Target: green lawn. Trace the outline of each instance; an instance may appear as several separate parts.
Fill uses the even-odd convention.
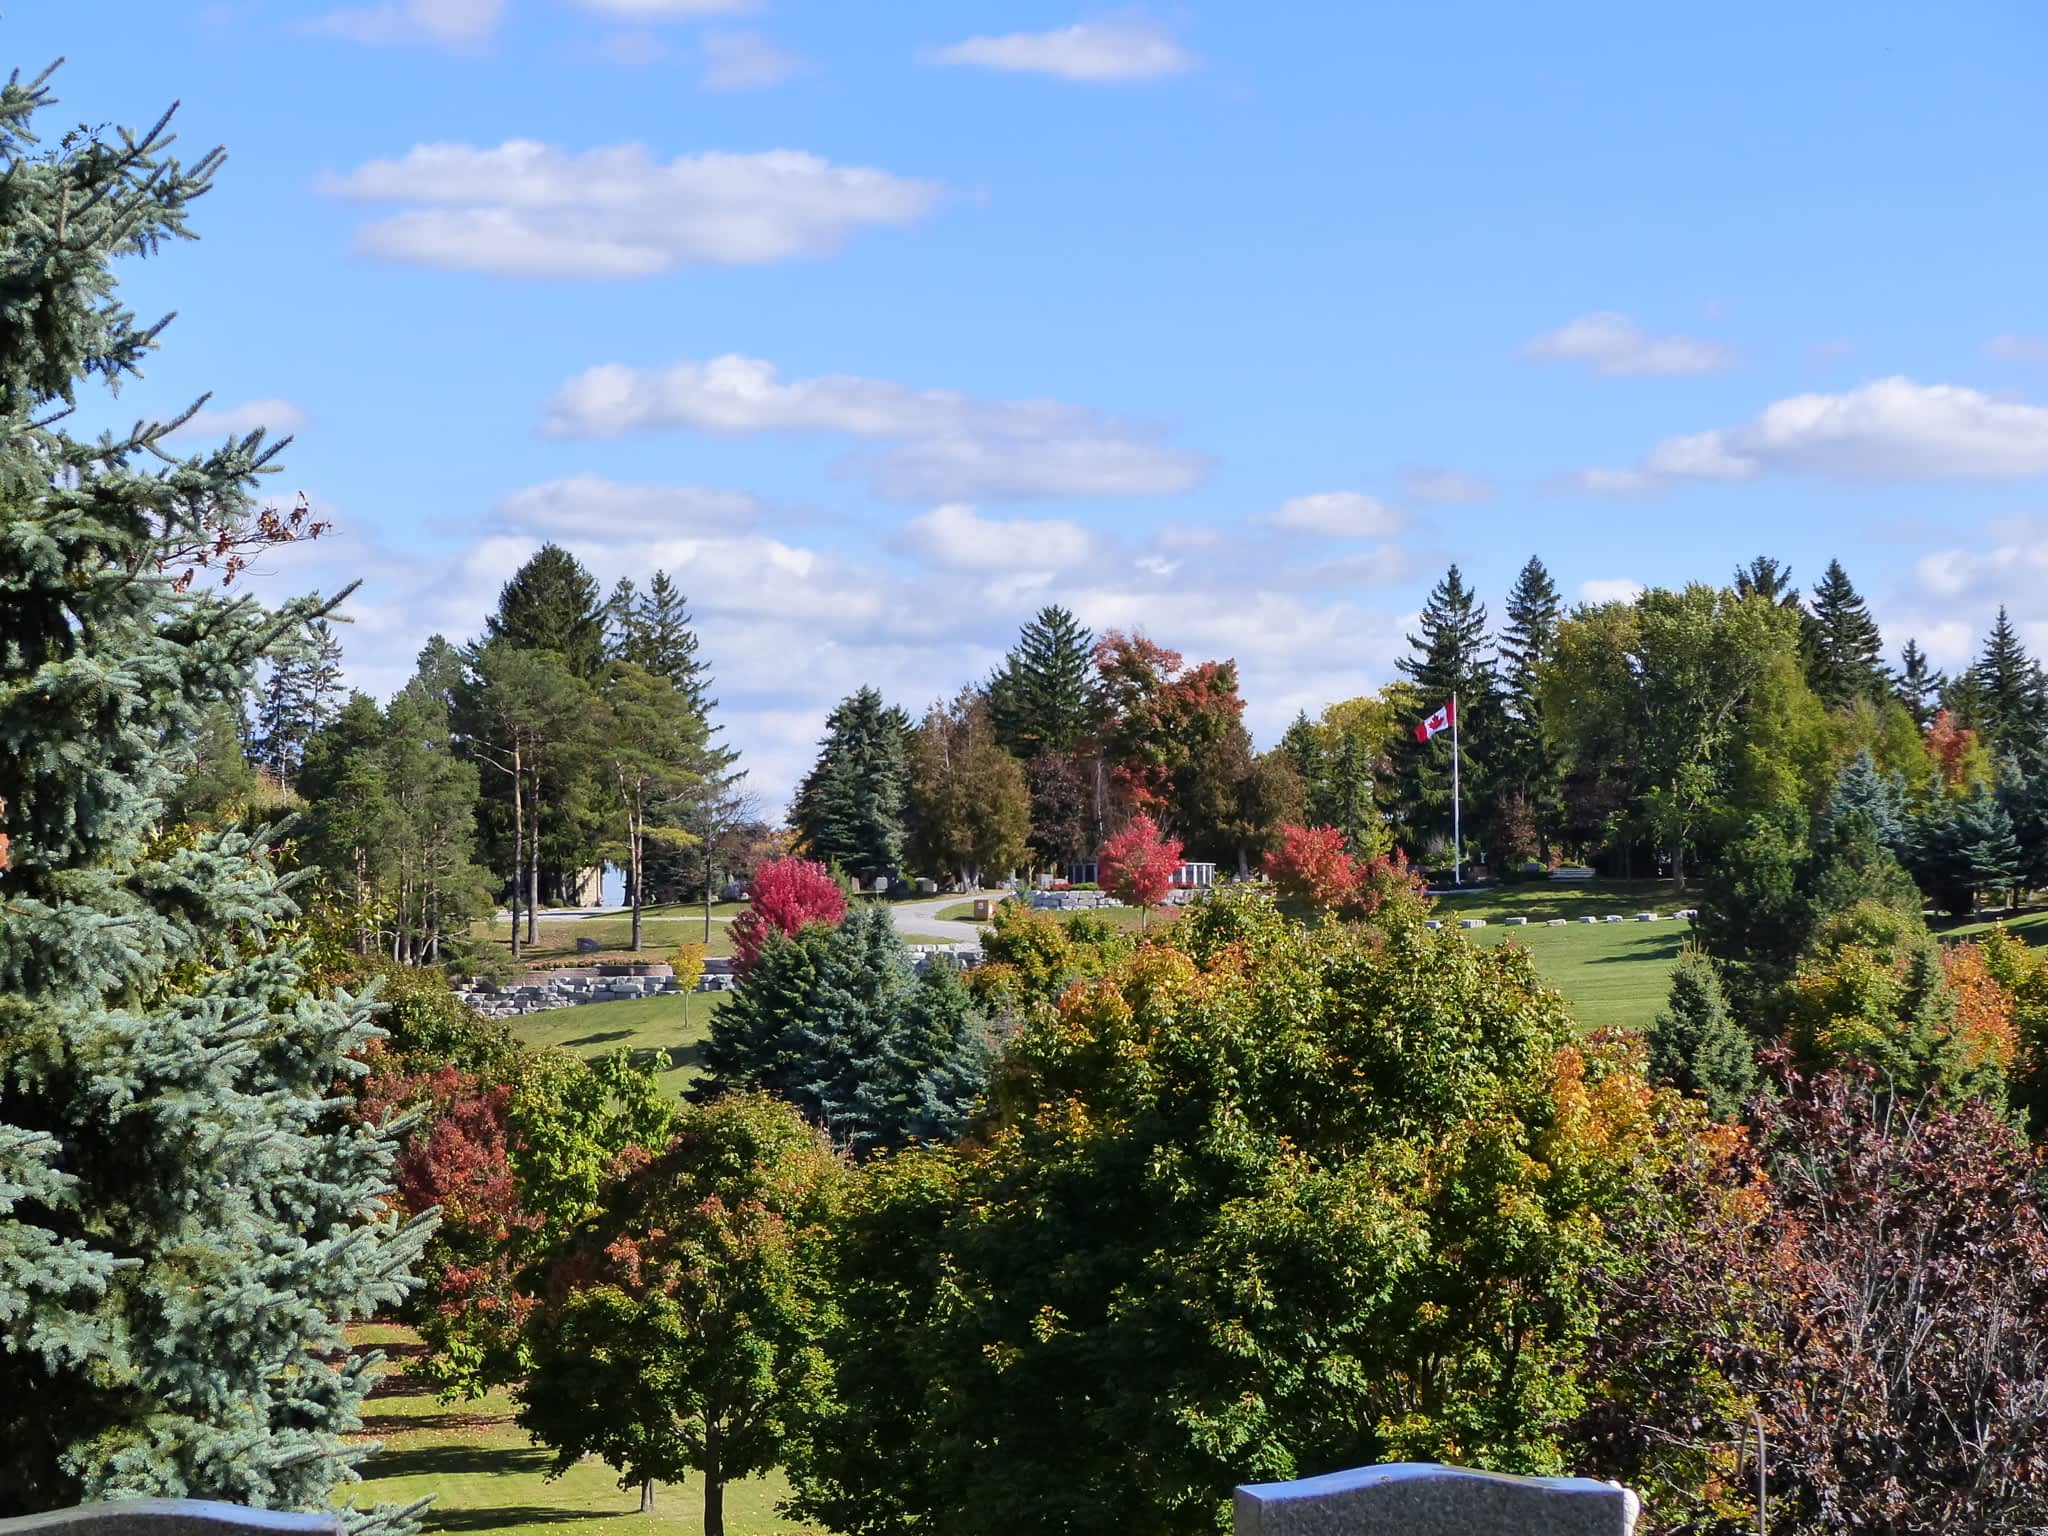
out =
[[[1518,943],[1526,946],[1539,973],[1565,996],[1579,1022],[1588,1028],[1617,1027],[1647,1029],[1666,1000],[1671,973],[1690,924],[1666,919],[1655,924],[1630,922],[1592,926],[1507,928],[1492,926],[1460,935],[1478,944]]]
[[[607,913],[601,916],[551,917],[544,910],[539,917],[537,942],[522,949],[522,961],[536,965],[621,959],[663,962],[682,944],[705,942],[701,908],[674,907],[649,909],[643,915],[641,952],[631,952],[631,914]],[[731,956],[730,917],[745,909],[744,904],[729,904],[713,908],[712,936],[705,951],[711,957]],[[510,923],[496,920],[476,926],[477,935],[509,950]],[[910,943],[949,943],[944,936],[906,931],[900,935]],[[580,939],[593,939],[602,947],[595,954],[578,952]]]
[[[405,1364],[422,1348],[410,1330],[380,1325],[356,1330],[357,1343],[381,1345],[392,1357],[365,1407],[366,1435],[384,1446],[363,1463],[364,1483],[351,1490],[358,1506],[436,1499],[423,1518],[423,1531],[538,1536],[572,1522],[580,1536],[692,1536],[702,1528],[701,1485],[661,1487],[652,1516],[638,1514],[638,1491],[619,1488],[616,1474],[598,1462],[578,1463],[557,1480],[545,1477],[551,1458],[512,1423],[513,1404],[503,1391],[475,1402],[444,1404],[405,1374]],[[728,1536],[791,1536],[814,1529],[779,1519],[774,1504],[788,1491],[780,1476],[729,1485],[724,1512]]]
[[[1101,920],[1115,927],[1134,932],[1141,931],[1141,914],[1136,907],[1110,907],[1090,910],[1077,914],[1055,914],[1060,915],[1083,915]],[[941,919],[973,922],[973,902],[963,902],[942,909],[935,915]],[[1153,909],[1146,927],[1148,931],[1155,930],[1172,921],[1178,912],[1177,908],[1161,907]]]
[[[730,994],[710,991],[689,996],[686,1026],[684,999],[680,994],[580,1005],[509,1018],[505,1021],[518,1041],[529,1048],[563,1047],[590,1060],[623,1048],[662,1059],[661,1083],[666,1090],[679,1094],[695,1080],[701,1068],[703,1047],[711,1019]]]

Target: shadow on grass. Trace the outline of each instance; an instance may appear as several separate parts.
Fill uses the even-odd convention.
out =
[[[438,1478],[471,1475],[542,1475],[552,1463],[552,1454],[540,1447],[512,1447],[465,1444],[438,1444],[413,1448],[386,1448],[363,1464],[363,1471],[371,1479],[423,1477]]]
[[[643,1049],[635,1052],[632,1059],[636,1067],[652,1062],[659,1071],[675,1071],[687,1068],[701,1068],[704,1062],[706,1041],[698,1041],[687,1044],[664,1048]]]
[[[562,1043],[570,1048],[594,1045],[629,1038],[633,1032],[629,1030],[622,1029],[591,1033]]]
[[[565,1523],[619,1517],[624,1511],[571,1510],[533,1505],[510,1505],[442,1511],[429,1508],[422,1520],[422,1529],[426,1531],[497,1531],[519,1526]]]
[[[366,1414],[363,1419],[363,1432],[387,1442],[399,1436],[430,1431],[453,1434],[496,1428],[504,1422],[498,1415],[450,1409],[444,1412],[413,1415],[391,1414]]]
[[[1662,938],[1653,942],[1642,942],[1631,947],[1627,952],[1587,957],[1577,963],[1589,966],[1619,963],[1626,964],[1677,958],[1682,942],[1675,938]]]

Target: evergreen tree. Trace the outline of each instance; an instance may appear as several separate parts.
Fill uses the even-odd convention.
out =
[[[2048,886],[2048,751],[2038,747],[2023,749],[2000,759],[1996,796],[2011,825],[2019,851],[2018,880],[2028,890]]]
[[[1894,695],[1912,716],[1916,725],[1923,731],[1931,724],[1941,705],[1946,679],[1930,662],[1915,640],[1909,638],[1901,654],[1901,664],[1894,683]]]
[[[424,1232],[389,1215],[394,1146],[336,1113],[334,1087],[362,1071],[354,1056],[374,1035],[371,1006],[314,988],[288,932],[296,910],[264,847],[236,827],[158,837],[155,831],[211,711],[236,701],[262,658],[294,644],[330,605],[307,599],[268,615],[250,599],[191,590],[178,565],[216,550],[229,571],[280,537],[258,517],[251,491],[274,456],[261,431],[182,458],[166,443],[178,420],[81,440],[61,430],[85,383],[133,377],[164,327],[139,324],[118,299],[111,264],[187,236],[186,213],[221,164],[217,152],[185,166],[167,158],[164,122],[144,135],[77,130],[46,147],[31,132],[32,115],[51,100],[45,78],[0,86],[1,232],[9,297],[0,314],[0,813],[0,1382],[0,1516],[39,1512],[87,1500],[186,1495],[321,1512],[370,1447],[356,1438],[373,1361],[352,1352],[343,1326],[402,1300]]]
[[[1994,793],[1980,783],[1968,800],[1961,805],[1957,819],[1956,846],[1960,870],[1973,892],[2009,890],[2018,881],[2022,860],[2022,852],[2010,818]]]
[[[707,693],[712,682],[707,663],[699,656],[700,643],[685,597],[664,570],[656,570],[644,595],[632,593],[632,583],[622,580],[619,589],[627,595],[617,631],[616,655],[669,680],[708,727],[717,702]]]
[[[1733,582],[1737,596],[1744,599],[1756,597],[1789,609],[1800,608],[1800,599],[1797,589],[1793,586],[1791,569],[1770,556],[1758,556],[1735,572]]]
[[[838,1143],[863,1156],[918,1140],[948,1140],[960,1130],[986,1079],[985,1029],[965,987],[950,965],[936,964],[919,977],[885,905],[856,905],[836,929],[815,925],[770,938],[715,1020],[706,1049],[706,1075],[691,1097],[709,1100],[737,1088],[759,1088],[787,1099]]]
[[[1504,724],[1498,787],[1504,793],[1519,795],[1533,820],[1539,848],[1546,848],[1561,811],[1560,774],[1542,727],[1537,675],[1553,653],[1563,609],[1555,586],[1541,560],[1533,555],[1519,574],[1505,606],[1508,623],[1499,643]]]
[[[1879,842],[1897,854],[1906,848],[1909,842],[1903,783],[1895,776],[1880,774],[1869,751],[1865,749],[1843,766],[1821,821],[1820,842],[1827,843],[1830,829],[1856,814],[1867,817]]]
[[[1838,560],[1831,560],[1821,582],[1814,587],[1807,661],[1808,682],[1817,696],[1831,708],[1842,708],[1859,699],[1883,700],[1891,683],[1882,662],[1882,638],[1875,621]]]
[[[1080,625],[1068,609],[1054,605],[1045,607],[1024,626],[1017,643],[987,686],[990,710],[1000,742],[1015,755],[1027,759],[1047,751],[1070,753],[1090,734],[1097,710],[1092,632]]]
[[[838,705],[829,717],[818,760],[799,788],[790,821],[808,855],[862,878],[893,872],[902,864],[908,779],[906,745],[909,723],[900,709],[885,705],[878,690],[864,687]]]
[[[1462,753],[1462,791],[1466,807],[1484,806],[1490,793],[1490,770],[1499,750],[1494,661],[1488,645],[1487,612],[1454,564],[1431,592],[1421,615],[1420,634],[1407,637],[1412,654],[1397,659],[1396,666],[1413,682],[1422,710],[1434,711],[1455,696],[1459,713],[1459,747]],[[1426,744],[1406,735],[1400,761],[1405,799],[1416,832],[1447,838],[1452,829],[1453,741],[1447,733]],[[1465,822],[1468,840],[1484,841],[1475,816]]]
[[[567,551],[549,541],[502,587],[496,611],[486,619],[486,639],[524,650],[554,652],[574,676],[589,682],[598,677],[606,658],[605,610],[600,603],[596,579]]]
[[[1702,1098],[1715,1119],[1730,1120],[1738,1116],[1756,1088],[1757,1072],[1754,1044],[1730,1012],[1714,968],[1702,952],[1690,946],[1683,951],[1673,975],[1667,1007],[1658,1015],[1648,1043],[1651,1078]]]
[[[294,790],[310,739],[333,717],[341,692],[340,644],[327,621],[323,618],[310,622],[305,645],[281,653],[271,659],[256,722],[255,759],[281,790]]]
[[[1996,753],[2040,744],[2048,728],[2048,688],[2037,663],[2028,656],[2003,605],[1979,657],[1969,673],[1972,713],[1964,716],[1965,724],[1972,726]]]

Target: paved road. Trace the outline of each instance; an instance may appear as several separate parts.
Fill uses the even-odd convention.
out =
[[[900,932],[935,936],[962,943],[979,943],[981,925],[956,919],[941,919],[936,914],[945,908],[974,899],[974,895],[954,894],[921,901],[893,904],[890,909],[894,923]],[[974,893],[996,900],[1007,893],[998,891]]]

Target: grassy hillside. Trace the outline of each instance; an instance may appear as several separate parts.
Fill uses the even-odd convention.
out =
[[[701,1069],[703,1047],[711,1020],[729,994],[712,992],[690,995],[686,1009],[681,994],[575,1006],[510,1018],[505,1021],[520,1043],[533,1048],[562,1047],[593,1061],[624,1047],[639,1057],[653,1055],[662,1061],[662,1086],[677,1094],[693,1082]]]
[[[365,1437],[384,1446],[364,1463],[365,1482],[352,1491],[359,1506],[436,1499],[421,1521],[424,1532],[488,1533],[492,1536],[544,1536],[550,1529],[573,1523],[579,1536],[692,1536],[702,1529],[701,1485],[660,1487],[653,1515],[638,1514],[638,1490],[621,1490],[616,1474],[598,1462],[579,1463],[558,1479],[547,1478],[550,1456],[513,1423],[514,1404],[502,1390],[475,1402],[439,1403],[428,1386],[409,1378],[404,1367],[423,1349],[414,1334],[403,1328],[373,1325],[356,1331],[357,1343],[381,1346],[391,1356],[366,1407]],[[792,1536],[814,1529],[779,1519],[774,1505],[788,1490],[778,1476],[729,1485],[724,1512],[728,1536]]]

